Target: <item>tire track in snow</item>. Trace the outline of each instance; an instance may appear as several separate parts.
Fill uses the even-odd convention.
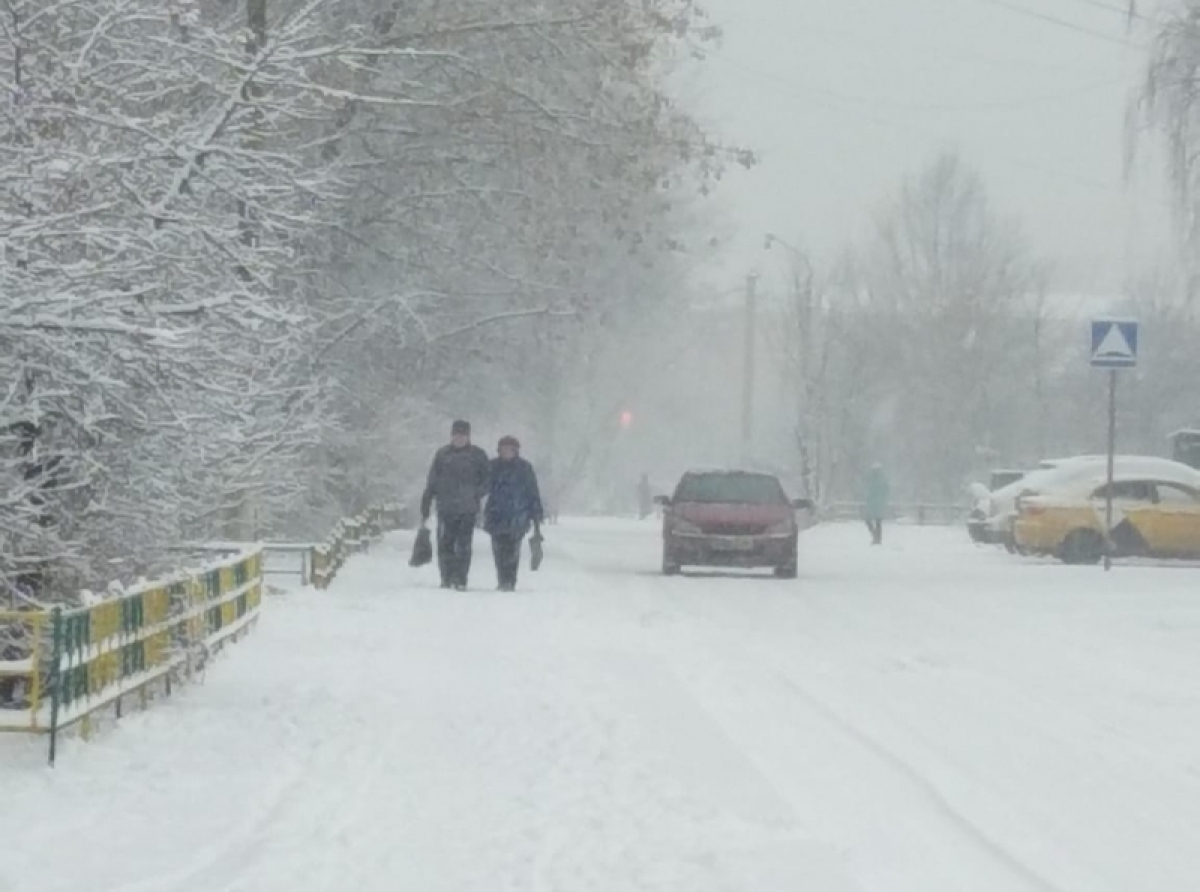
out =
[[[737,661],[742,668],[757,666],[760,673],[784,689],[837,734],[849,741],[916,793],[934,814],[957,835],[1027,888],[1039,892],[1068,892],[1065,888],[1045,877],[985,830],[955,803],[933,780],[858,725],[841,715],[826,702],[793,679],[772,661],[762,658],[760,649],[726,635],[718,637],[709,630],[714,623],[721,623],[721,610],[703,598],[685,605],[677,599],[657,598],[657,607],[674,615],[671,625],[676,631],[685,630],[704,639],[698,650],[711,654],[726,652],[731,645],[739,650]],[[643,630],[643,634],[656,640],[663,630]],[[754,634],[744,623],[739,631]]]
[[[612,776],[618,789],[605,803],[592,802],[592,812],[610,819],[639,796],[642,805],[629,816],[625,835],[637,842],[655,834],[654,821],[644,827],[646,812],[660,809],[665,823],[679,822],[685,814],[703,812],[671,792],[683,776],[691,780],[683,786],[721,813],[745,807],[746,790],[754,790],[758,804],[779,816],[769,821],[741,819],[705,829],[694,844],[708,848],[696,858],[710,858],[709,872],[727,874],[723,883],[706,875],[702,888],[738,889],[819,889],[823,892],[866,892],[860,880],[852,877],[842,851],[798,819],[793,803],[780,794],[768,773],[668,665],[659,638],[645,634],[663,620],[670,623],[673,610],[664,608],[656,574],[639,574],[631,587],[628,573],[607,566],[602,573],[593,572],[578,543],[569,541],[565,549],[569,562],[584,572],[563,600],[573,605],[574,621],[582,627],[604,630],[606,655],[585,675],[587,694],[576,688],[567,693],[593,712],[590,723],[605,730],[609,752],[629,751]],[[555,824],[537,863],[535,877],[540,889],[561,888],[550,869],[558,854],[578,845],[569,828]],[[559,787],[568,791],[595,780],[587,766],[568,762]],[[643,737],[656,727],[674,742],[669,756],[658,749],[664,744]],[[623,691],[618,703],[608,705],[591,694],[604,689]],[[704,771],[685,767],[698,759],[709,765]],[[612,885],[602,883],[591,888],[607,891]],[[664,847],[674,856],[674,842]]]
[[[787,712],[795,701],[805,718],[773,737],[803,747],[802,726],[828,728],[820,737],[844,741],[851,769],[856,761],[901,808],[930,816],[930,831],[977,854],[959,861],[986,873],[995,864],[997,887],[1043,890],[1133,888],[1112,878],[1104,845],[1069,831],[1070,804],[1039,800],[1036,770],[1017,775],[1026,796],[1005,785],[1004,754],[993,747],[977,759],[973,750],[943,752],[903,719],[913,714],[931,719],[928,708],[914,712],[895,700],[909,688],[872,678],[932,647],[934,668],[963,670],[961,685],[936,685],[927,706],[965,701],[985,724],[1008,719],[1061,747],[1058,759],[1035,760],[1050,772],[1079,744],[1060,723],[1045,722],[1065,700],[1048,695],[1031,672],[1029,690],[1017,684],[1000,652],[1029,633],[1039,635],[1034,657],[1055,651],[1052,642],[1061,642],[1081,664],[1105,649],[1070,624],[1044,627],[1021,611],[1030,598],[1008,597],[1002,578],[971,600],[958,599],[956,588],[976,586],[975,566],[948,577],[936,567],[915,566],[919,553],[871,563],[849,547],[817,560],[816,575],[793,584],[729,581],[728,588],[707,580],[663,580],[632,568],[631,556],[649,569],[651,554],[631,528],[626,553],[613,565],[592,535],[571,544],[573,563],[590,573],[599,621],[626,621],[629,638],[639,632],[649,637],[646,647],[674,654],[685,677],[711,656],[728,661],[732,676],[745,668],[744,693],[752,708],[731,709],[702,684],[693,689],[717,717]],[[733,724],[730,733],[783,769],[789,756],[762,746]],[[873,828],[882,837],[911,840],[913,828]],[[1048,840],[1025,831],[1022,819],[1041,825],[1047,819]],[[990,619],[1001,620],[1005,639],[995,643]],[[871,828],[868,820],[843,822],[852,833]],[[1055,856],[1047,846],[1056,836],[1069,845]],[[920,890],[920,863],[913,863],[909,880]],[[765,649],[776,664],[774,674],[758,659]],[[808,686],[805,671],[832,673]],[[720,692],[726,679],[700,672]],[[835,693],[838,678],[851,685],[840,700]],[[916,576],[893,578],[897,570],[915,567]],[[999,719],[990,712],[997,702],[1008,709]],[[1141,734],[1146,756],[1159,751]],[[866,858],[873,853],[875,840],[867,837]],[[774,698],[757,689],[761,685],[779,692]],[[972,647],[977,636],[990,647]],[[1118,831],[1119,821],[1099,828]],[[1019,751],[1034,753],[1036,743]],[[954,868],[952,852],[945,865]]]
[[[262,838],[286,813],[295,802],[302,783],[302,776],[296,772],[283,787],[275,792],[267,803],[218,839],[210,842],[191,855],[188,862],[177,869],[166,873],[158,873],[117,887],[110,892],[211,892],[217,889],[231,888],[260,855]]]
[[[635,652],[597,655],[583,687],[567,686],[560,690],[582,706],[574,730],[592,728],[567,749],[576,757],[563,759],[545,781],[549,795],[545,838],[532,867],[533,889],[611,889],[618,878],[605,875],[603,865],[619,858],[628,868],[620,883],[624,888],[733,890],[809,888],[830,892],[864,892],[848,874],[840,854],[803,829],[791,806],[736,742],[654,654]],[[663,877],[663,863],[674,864],[675,879]],[[606,702],[604,692],[621,692]]]
[[[937,784],[897,754],[857,725],[840,715],[826,703],[777,669],[772,669],[775,679],[792,692],[809,708],[844,735],[868,752],[915,788],[932,807],[964,837],[990,855],[1013,875],[1040,892],[1068,892],[1065,889],[1040,874],[986,832],[944,794]]]

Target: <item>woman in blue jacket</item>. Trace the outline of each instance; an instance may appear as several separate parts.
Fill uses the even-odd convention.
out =
[[[515,588],[521,552],[521,543],[532,527],[540,536],[540,526],[543,520],[543,509],[536,474],[531,464],[520,456],[520,443],[515,437],[505,436],[498,442],[498,456],[490,462],[489,492],[484,515],[484,529],[491,535],[500,591],[512,592]]]

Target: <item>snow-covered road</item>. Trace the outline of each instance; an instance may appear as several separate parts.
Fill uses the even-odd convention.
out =
[[[409,570],[400,538],[352,561],[333,589],[270,599],[260,629],[211,668],[207,682],[85,744],[69,742],[56,771],[40,768],[41,748],[0,740],[0,892],[626,892],[1046,892],[1179,892],[1200,887],[1200,581],[1196,568],[1118,567],[1114,573],[1021,561],[970,546],[961,530],[893,529],[883,549],[871,549],[858,526],[819,527],[804,535],[799,581],[719,575],[659,578],[655,527],[631,522],[573,520],[551,530],[546,567],[514,595],[496,595],[482,540],[473,593],[451,594],[433,588],[434,572]]]

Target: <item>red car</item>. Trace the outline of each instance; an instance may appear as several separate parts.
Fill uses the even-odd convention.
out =
[[[797,572],[798,534],[797,509],[810,509],[813,503],[807,499],[790,500],[776,477],[768,474],[742,471],[689,471],[682,477],[672,497],[660,497],[657,501],[664,506],[664,527],[663,574],[676,575],[685,566],[754,568],[771,567],[779,578],[796,578]]]

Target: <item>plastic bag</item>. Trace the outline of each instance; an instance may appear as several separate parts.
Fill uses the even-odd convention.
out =
[[[409,565],[413,567],[420,567],[430,563],[433,558],[433,551],[431,533],[428,527],[421,527],[418,531],[410,558]]]
[[[530,546],[531,560],[530,565],[532,571],[537,571],[541,565],[544,557],[543,546],[543,538],[539,530],[530,538]]]

